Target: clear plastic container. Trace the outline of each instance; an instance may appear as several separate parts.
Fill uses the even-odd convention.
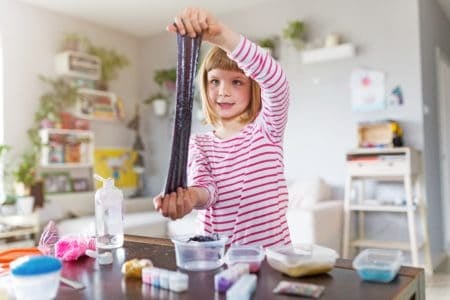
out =
[[[56,296],[59,285],[62,266],[61,262],[57,258],[46,256],[26,256],[15,260],[11,264],[11,275],[13,288],[15,297],[19,300],[24,299],[46,300],[55,298]]]
[[[261,263],[264,259],[265,255],[264,250],[262,246],[242,245],[231,245],[227,252],[225,256],[225,263],[230,266],[239,263],[245,263],[249,265],[249,269],[252,274],[259,271]]]
[[[223,265],[224,261],[225,244],[228,238],[223,236],[217,240],[211,241],[189,241],[189,236],[182,236],[180,237],[175,237],[171,240],[175,245],[176,263],[178,267],[186,270],[195,271],[210,270],[218,268]]]
[[[291,277],[298,277],[319,274],[328,272],[333,269],[336,260],[338,256],[337,252],[332,249],[316,245],[302,244],[293,245],[279,246],[266,248],[266,254],[269,265],[275,269]]]
[[[397,274],[403,259],[402,251],[398,250],[378,249],[365,249],[354,259],[353,265],[361,279],[366,281],[385,282],[389,282],[393,280]]]

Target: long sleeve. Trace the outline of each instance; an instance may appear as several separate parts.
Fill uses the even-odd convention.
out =
[[[217,192],[217,188],[213,177],[211,173],[211,167],[208,159],[203,151],[199,147],[198,143],[201,143],[201,138],[198,136],[192,136],[190,140],[189,148],[188,165],[188,185],[197,187],[206,188],[209,193],[209,197],[207,202],[205,206],[201,207],[196,207],[196,209],[202,209],[210,207],[214,202],[216,198]]]
[[[273,142],[281,142],[287,122],[289,99],[289,86],[284,71],[276,60],[269,54],[256,44],[241,36],[240,42],[237,46],[229,55],[230,58],[237,62],[239,67],[250,77],[256,81],[261,86],[262,108],[261,112],[255,122],[261,122],[262,128],[264,128],[268,137]]]

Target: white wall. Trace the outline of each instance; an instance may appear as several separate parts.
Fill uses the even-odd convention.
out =
[[[5,143],[14,146],[13,151],[20,154],[28,145],[26,131],[32,124],[34,113],[37,108],[40,95],[44,93],[47,88],[38,78],[38,74],[55,77],[54,66],[54,56],[58,51],[65,32],[73,32],[84,34],[96,45],[108,48],[113,48],[129,58],[131,65],[122,71],[118,80],[112,82],[110,89],[124,99],[126,112],[130,114],[134,113],[134,103],[139,100],[138,93],[138,39],[127,34],[120,33],[80,19],[64,16],[19,2],[10,0],[0,0],[0,31],[3,37],[4,71],[4,105],[7,112],[4,119],[5,131]],[[133,141],[133,137],[130,131],[121,123],[96,122],[91,123],[96,135],[96,146],[113,146],[130,147]]]
[[[432,251],[435,256],[441,255],[444,247],[444,241],[450,239],[449,237],[444,238],[442,217],[450,217],[450,216],[443,216],[443,212],[441,200],[440,169],[439,125],[437,76],[435,60],[436,46],[448,55],[450,54],[450,38],[449,33],[450,23],[435,1],[423,0],[419,0],[420,10],[420,30],[421,52],[422,77],[424,114],[423,118],[424,144],[425,153],[424,158],[425,168],[426,192],[428,204],[429,228],[433,246]]]
[[[331,32],[337,32],[356,45],[358,54],[355,58],[309,65],[301,65],[299,53],[282,43],[280,60],[288,75],[292,91],[292,99],[285,147],[287,175],[289,179],[298,179],[321,175],[332,184],[342,188],[344,177],[344,165],[345,151],[356,146],[356,123],[360,120],[372,120],[390,118],[399,120],[404,126],[407,144],[421,149],[423,144],[421,134],[420,74],[417,6],[414,1],[407,0],[389,1],[352,0],[330,1],[322,0],[310,1],[268,0],[266,4],[230,15],[220,16],[222,20],[238,31],[252,38],[280,35],[288,20],[301,19],[306,20],[313,39],[320,38]],[[386,72],[388,91],[398,84],[402,86],[405,98],[405,105],[376,113],[355,114],[350,111],[349,73],[356,67],[367,67]],[[176,45],[174,36],[168,33],[163,33],[146,41],[142,48],[141,59],[144,68],[141,73],[141,96],[145,97],[152,93],[155,87],[152,81],[153,71],[158,68],[176,65]],[[150,170],[153,191],[157,191],[162,184],[165,175],[169,145],[170,133],[165,119],[157,119],[149,113],[148,130],[152,148]],[[319,84],[312,83],[316,79],[320,80]]]

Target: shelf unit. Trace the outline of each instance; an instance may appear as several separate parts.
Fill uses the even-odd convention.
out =
[[[41,147],[39,171],[44,180],[44,186],[46,193],[65,192],[78,192],[93,189],[93,181],[92,176],[94,164],[94,140],[95,136],[93,132],[88,130],[63,129],[53,128],[46,128],[40,130],[39,134],[41,139],[42,147]],[[57,180],[59,183],[58,188],[55,186]],[[79,191],[80,183],[83,187]],[[78,185],[78,190],[74,188]]]
[[[351,248],[379,248],[398,249],[411,252],[412,265],[419,266],[419,251],[423,249],[426,272],[432,272],[429,244],[428,239],[426,215],[425,211],[426,207],[423,200],[420,175],[421,175],[419,154],[416,150],[406,147],[400,148],[369,148],[352,150],[347,153],[346,164],[347,175],[345,188],[344,213],[343,258],[350,258]],[[409,242],[405,243],[394,241],[366,239],[364,218],[365,213],[381,212],[402,214],[406,215],[407,221]],[[405,195],[405,203],[399,204],[379,204],[374,200],[364,199],[365,195],[364,184],[366,180],[373,180],[387,182],[397,182],[403,184]],[[417,212],[422,231],[423,241],[419,244],[417,239],[416,216]],[[351,196],[353,187],[356,182],[360,183],[359,197],[352,201]],[[357,238],[351,241],[351,226],[356,223],[357,229]],[[357,219],[352,223],[352,214],[357,214]]]
[[[320,62],[325,61],[341,59],[347,58],[355,56],[355,48],[353,44],[347,43],[346,44],[336,45],[338,46],[320,48],[307,50],[303,50],[301,53],[301,60],[303,64],[308,64]]]

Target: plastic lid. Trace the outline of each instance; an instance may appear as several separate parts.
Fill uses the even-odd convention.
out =
[[[295,245],[277,246],[266,248],[266,254],[268,258],[276,260],[285,265],[291,267],[302,265],[306,263],[334,263],[334,262],[338,256],[337,252],[335,250],[317,245],[301,244],[299,245]]]
[[[62,263],[57,259],[53,257],[49,256],[25,256],[14,260],[11,264],[11,274],[19,276],[27,276],[44,274],[54,272],[60,270],[62,267]]]

